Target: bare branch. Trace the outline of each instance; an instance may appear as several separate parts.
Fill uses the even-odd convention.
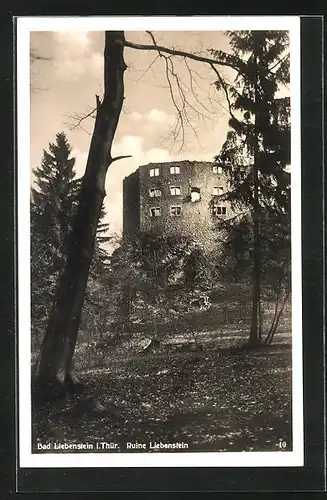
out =
[[[154,36],[151,31],[146,30],[146,34],[147,32],[151,38],[152,41],[155,46],[158,47],[155,39]],[[157,51],[160,53],[160,50]]]
[[[157,51],[159,57],[164,59],[165,63],[165,74],[171,99],[177,115],[176,123],[172,135],[175,143],[180,132],[182,134],[181,143],[181,149],[183,149],[185,142],[185,123],[191,129],[196,138],[199,145],[200,144],[197,132],[190,120],[187,111],[190,110],[206,119],[213,120],[207,113],[212,115],[216,112],[208,109],[200,100],[194,88],[195,79],[194,81],[193,71],[188,63],[189,60],[205,63],[214,71],[223,90],[228,104],[228,110],[220,103],[215,100],[215,102],[231,115],[233,119],[237,120],[233,112],[227,86],[215,66],[224,66],[239,71],[239,68],[232,64],[230,60],[228,62],[211,58],[206,56],[183,51],[176,48],[171,48],[162,46],[157,43],[155,37],[151,31],[146,31],[152,41],[152,45],[134,43],[125,39],[124,46],[139,50]],[[177,74],[174,68],[172,56],[176,56],[182,58],[187,69],[190,80],[190,87],[185,84]],[[200,110],[188,99],[186,91],[190,91],[195,101],[199,106]],[[154,65],[155,59],[147,70]],[[206,113],[201,112],[202,108]],[[202,80],[204,78],[199,76]]]
[[[160,46],[158,45],[152,32],[147,30],[146,32],[150,37],[155,49],[158,53],[157,57],[153,60],[147,68],[142,74],[143,76],[152,68],[158,57],[164,59],[165,69],[165,75],[171,100],[176,112],[177,117],[174,129],[170,132],[174,142],[171,147],[176,143],[179,138],[179,134],[181,134],[181,144],[180,149],[185,148],[186,125],[191,129],[200,147],[201,147],[197,131],[190,119],[188,112],[191,111],[200,117],[211,120],[213,119],[210,114],[214,115],[214,111],[208,109],[200,100],[194,88],[194,79],[191,68],[187,63],[187,60],[183,57],[184,62],[190,75],[190,87],[184,82],[175,70],[173,59],[168,51],[162,51]],[[188,97],[188,92],[192,93],[195,103],[199,105],[199,109]],[[179,49],[173,48],[173,54]],[[205,113],[201,110],[205,110]]]
[[[284,54],[286,55],[279,59],[278,59],[276,63],[267,69],[271,72],[274,69],[286,59],[289,57],[289,53],[286,53],[288,54]]]
[[[140,44],[129,41],[125,39],[124,46],[138,50],[142,50],[157,51],[161,54],[168,54],[185,58],[192,59],[199,62],[204,62],[210,64],[224,66],[228,67],[232,67],[230,63],[225,62],[192,53],[157,45],[154,41],[154,45]],[[151,35],[149,36],[153,37],[153,34],[148,31],[146,32]]]
[[[74,113],[70,118],[76,123],[70,124],[70,130],[83,129],[82,124],[85,120],[89,118],[93,118],[94,119],[98,108],[96,107],[89,112],[80,116],[78,113]]]
[[[239,124],[239,121],[235,116],[233,112],[231,104],[227,87],[224,81],[221,76],[213,64],[211,66],[213,70],[216,74],[218,78],[220,84],[224,91],[228,105],[229,112],[233,119],[237,121]]]
[[[121,159],[130,158],[133,156],[131,155],[121,155],[116,157],[115,157],[111,159],[111,163],[113,163],[113,162],[121,160]]]
[[[188,71],[190,80],[190,89],[194,98],[199,105],[206,111],[211,114],[214,114],[214,111],[211,110],[202,103],[199,98],[195,90],[195,85],[194,87],[195,79],[192,73],[196,74],[190,66],[186,58],[183,60]],[[203,115],[204,116],[209,119],[213,118]],[[201,88],[197,82],[196,81],[196,85]],[[202,79],[204,79],[203,76]]]
[[[138,79],[134,80],[137,82],[141,80],[148,72],[153,66],[160,56],[160,54],[158,54],[152,61]]]
[[[204,118],[209,120],[213,120],[214,119],[195,107],[187,98],[185,93],[185,89],[190,92],[192,93],[194,99],[199,106],[199,107],[204,109],[207,113],[211,114],[215,114],[215,111],[212,111],[207,108],[200,100],[194,88],[193,81],[190,88],[188,85],[186,85],[180,78],[179,79],[177,74],[173,75],[178,79],[178,85],[181,89],[183,93],[184,99],[185,97],[185,102],[188,106],[191,109],[198,115]]]
[[[165,72],[166,76],[169,87],[169,90],[172,101],[177,113],[178,118],[177,119],[175,127],[173,132],[173,136],[175,140],[181,130],[182,132],[182,148],[185,142],[185,135],[184,122],[181,110],[178,105],[176,101],[170,77],[170,71],[167,57],[164,58],[166,67]],[[175,134],[177,130],[178,131],[176,136]]]
[[[45,87],[39,86],[37,83],[37,72],[33,71],[33,69],[35,69],[35,64],[40,61],[47,62],[51,61],[51,58],[39,54],[35,49],[31,48],[30,51],[30,56],[31,74],[31,78],[30,87],[32,92],[42,91],[46,91],[48,89]],[[34,68],[33,67],[34,64]]]
[[[89,135],[91,135],[82,125],[83,122],[89,118],[93,118],[94,119],[96,118],[96,114],[101,104],[101,99],[99,95],[95,95],[96,102],[96,106],[89,111],[84,114],[81,114],[75,113],[69,117],[74,123],[71,123],[68,125],[71,131],[79,129],[85,132]]]
[[[51,59],[51,58],[44,56],[43,56],[39,54],[32,48],[31,47],[30,54],[30,59],[32,63],[38,61],[50,61]]]
[[[215,103],[221,107],[226,113],[229,113],[228,107],[227,109],[223,104],[210,94],[210,90],[212,89],[209,89],[209,91],[208,98],[211,105],[214,106],[213,102],[214,103]]]
[[[79,125],[79,129],[83,131],[85,133],[90,136],[92,135],[91,132],[90,132],[83,127],[84,126]]]
[[[199,111],[195,109],[193,105],[187,100],[184,90],[183,90],[181,81],[175,71],[173,61],[169,58],[170,63],[171,67],[170,66],[170,71],[176,82],[177,88],[178,89],[182,104],[182,109],[181,111],[184,119],[188,124],[192,130],[197,140],[199,146],[200,146],[200,142],[198,136],[198,135],[193,125],[190,121],[188,115],[186,111],[186,104],[191,109],[192,109],[197,113],[199,113]]]
[[[171,100],[176,112],[177,117],[175,125],[171,133],[174,144],[181,138],[181,151],[185,146],[186,130],[186,126],[189,127],[200,145],[199,137],[188,113],[191,112],[204,119],[212,120],[215,113],[215,109],[210,110],[201,100],[195,89],[195,84],[198,85],[194,76],[195,75],[204,80],[202,76],[197,74],[187,62],[191,60],[208,64],[210,68],[214,71],[225,93],[228,104],[229,112],[232,117],[236,119],[233,113],[226,84],[225,84],[216,67],[219,66],[231,67],[231,62],[227,62],[202,55],[186,52],[175,48],[163,47],[157,43],[154,34],[150,31],[146,31],[151,40],[152,45],[144,44],[139,44],[125,40],[121,42],[124,46],[139,50],[157,51],[157,55],[143,72],[138,81],[151,69],[159,58],[163,59],[165,66],[165,75]],[[172,56],[176,56],[183,59],[189,75],[189,86],[184,82],[175,70]],[[81,128],[82,121],[90,117],[93,117],[100,103],[97,96],[97,108],[93,109],[88,113],[84,115],[75,115],[73,119],[77,122],[71,129]],[[215,100],[215,102],[225,109],[222,104]],[[188,92],[193,95],[191,99],[188,96]],[[199,90],[203,90],[200,85]]]

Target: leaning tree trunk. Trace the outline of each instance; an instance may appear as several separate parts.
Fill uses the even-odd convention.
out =
[[[105,180],[108,167],[116,158],[111,158],[111,149],[123,103],[124,95],[123,75],[126,67],[123,56],[124,44],[124,32],[120,31],[105,32],[104,69],[104,97],[102,103],[96,95],[97,111],[94,130],[91,142],[85,173],[82,183],[78,207],[70,238],[66,265],[60,277],[43,343],[41,347],[37,381],[39,388],[51,387],[51,389],[60,387],[64,392],[76,382],[76,378],[72,375],[72,362],[81,315],[88,275],[93,253],[95,238],[105,192]]]
[[[282,305],[278,313],[277,311],[278,303],[277,301],[276,306],[274,318],[271,327],[267,336],[264,343],[269,345],[272,343],[275,333],[276,335],[277,330],[280,320],[282,314],[285,306],[290,294],[290,290],[288,290],[283,300]]]

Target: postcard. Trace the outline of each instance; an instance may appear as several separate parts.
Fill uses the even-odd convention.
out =
[[[301,196],[300,17],[170,17],[17,17],[18,252],[18,394],[19,466],[29,468],[110,467],[283,467],[303,466]]]

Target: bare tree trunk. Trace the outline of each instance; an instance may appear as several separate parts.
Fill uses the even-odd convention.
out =
[[[120,31],[105,33],[104,65],[104,97],[102,103],[97,95],[97,114],[84,177],[81,188],[79,203],[70,238],[66,265],[60,277],[50,317],[40,353],[40,360],[38,370],[38,387],[42,390],[50,385],[51,389],[61,387],[64,392],[77,382],[72,373],[72,362],[78,331],[88,275],[93,254],[95,238],[105,192],[105,179],[108,167],[116,158],[111,158],[111,149],[123,103],[124,95],[123,75],[126,67],[123,56],[124,33]]]
[[[274,327],[275,323],[276,320],[278,315],[278,311],[279,297],[280,293],[277,293],[276,297],[276,301],[275,306],[273,319],[267,336],[265,340],[265,344],[267,343],[270,335]]]
[[[265,340],[265,344],[271,345],[274,336],[277,331],[278,325],[283,311],[290,293],[290,291],[288,291],[285,296],[281,307],[279,311],[275,316],[269,332]],[[277,306],[276,308],[276,313],[277,311]]]
[[[265,339],[264,343],[268,345],[270,337],[275,328],[275,324],[278,317],[278,308],[279,302],[282,292],[282,285],[284,273],[283,272],[278,281],[276,293],[276,299],[274,313],[273,319],[268,333]],[[287,293],[287,298],[289,294],[290,293]]]

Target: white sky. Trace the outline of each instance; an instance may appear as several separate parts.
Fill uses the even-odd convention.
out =
[[[196,128],[197,138],[189,125],[187,129],[184,151],[180,151],[180,143],[172,144],[171,132],[177,119],[167,85],[164,62],[160,59],[144,74],[157,54],[125,48],[125,58],[128,68],[125,73],[125,101],[113,148],[115,154],[131,154],[132,158],[116,162],[109,168],[106,183],[107,196],[105,202],[111,234],[119,234],[122,229],[122,180],[140,165],[152,162],[183,159],[201,159],[210,161],[218,153],[225,138],[228,127],[228,116],[224,99],[212,85],[216,78],[211,69],[206,64],[190,61],[190,68],[196,72],[194,84],[199,101],[208,108],[203,109],[186,88],[187,97],[191,105],[202,111],[203,115],[196,114],[190,107],[188,113],[192,127]],[[40,164],[43,150],[48,148],[48,143],[54,141],[57,132],[64,131],[73,148],[78,176],[83,175],[91,136],[81,130],[70,130],[73,121],[71,117],[76,113],[85,114],[95,106],[95,94],[102,94],[104,32],[31,32],[31,47],[37,55],[48,57],[49,61],[35,61],[31,66],[31,169]],[[221,31],[189,31],[175,32],[154,32],[158,43],[193,52],[204,53],[211,47],[228,51],[228,40]],[[190,75],[183,61],[175,58],[175,69],[186,86],[190,88]],[[126,39],[136,42],[150,43],[149,36],[144,32],[125,32]],[[82,123],[87,132],[92,133],[94,121],[90,119]],[[223,69],[222,74],[228,77],[228,70]]]

